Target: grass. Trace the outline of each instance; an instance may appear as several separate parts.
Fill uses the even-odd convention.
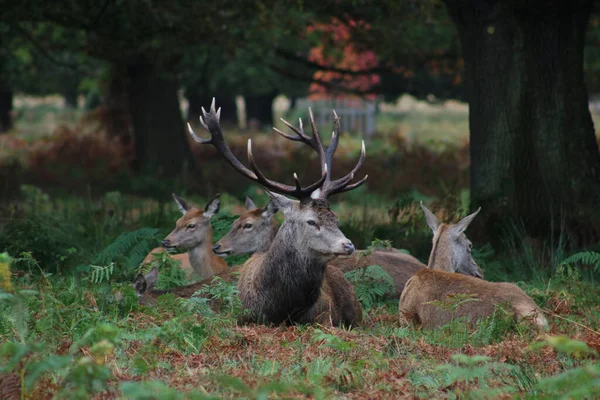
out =
[[[14,214],[4,214],[5,227],[0,234],[0,248],[7,248],[14,257],[11,268],[13,292],[0,292],[0,388],[6,377],[13,377],[27,398],[176,398],[359,398],[420,397],[429,398],[479,398],[521,396],[532,398],[554,398],[580,390],[592,397],[599,375],[596,351],[600,351],[600,294],[585,265],[594,265],[596,258],[563,258],[571,267],[554,269],[523,262],[529,253],[521,251],[502,258],[488,246],[476,249],[475,256],[483,267],[509,275],[518,263],[544,272],[520,284],[548,314],[552,335],[545,338],[509,319],[501,309],[491,318],[473,327],[459,320],[434,331],[404,325],[399,321],[397,302],[382,300],[377,282],[386,281],[375,269],[369,279],[355,280],[365,303],[365,325],[352,330],[314,326],[277,327],[236,325],[237,316],[241,309],[234,287],[224,281],[209,289],[218,301],[211,305],[204,298],[180,299],[172,295],[161,296],[155,309],[139,305],[130,283],[136,271],[135,252],[129,250],[145,240],[152,245],[170,230],[179,213],[174,205],[113,193],[100,199],[54,198],[32,187],[24,187],[16,220]],[[224,194],[222,212],[213,222],[216,240],[225,233],[241,203]],[[415,219],[410,237],[423,237],[425,247],[430,239],[424,221],[419,222],[409,207],[401,209],[400,223]],[[104,263],[114,262],[114,270],[101,279],[94,278],[90,265],[100,260]],[[392,231],[397,222],[373,224],[380,232]],[[364,224],[350,221],[346,225],[360,235]],[[109,200],[121,204],[117,214],[109,212]],[[335,205],[340,211],[353,209],[350,202]],[[132,233],[126,241],[120,236],[124,230]],[[209,199],[191,198],[200,205]],[[22,224],[33,219],[35,224]]]

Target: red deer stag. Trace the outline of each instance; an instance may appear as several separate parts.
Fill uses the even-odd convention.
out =
[[[280,135],[290,140],[303,142],[317,152],[321,168],[321,176],[316,182],[304,187],[299,183],[298,175],[294,174],[295,185],[286,185],[266,178],[257,166],[252,151],[251,140],[248,140],[248,156],[251,169],[247,168],[234,156],[225,142],[219,123],[220,110],[215,110],[214,98],[209,113],[204,110],[200,122],[211,135],[211,139],[203,139],[197,136],[188,123],[189,133],[199,143],[213,145],[237,171],[252,181],[264,186],[278,208],[283,211],[285,219],[267,251],[254,256],[245,263],[238,285],[240,299],[249,313],[247,320],[266,323],[318,323],[326,325],[340,325],[353,326],[361,323],[362,311],[352,287],[340,269],[327,264],[338,255],[350,255],[354,250],[354,246],[339,229],[337,218],[330,209],[327,200],[329,196],[354,189],[364,183],[367,177],[355,183],[351,183],[365,158],[364,142],[358,163],[349,174],[333,181],[328,167],[336,149],[335,142],[325,150],[316,127],[312,113],[309,108],[312,137],[304,133],[301,120],[298,128],[284,122],[295,134],[295,136],[276,130]],[[334,113],[335,132],[339,132],[339,120]],[[297,201],[289,199],[285,195],[293,196]]]
[[[489,282],[482,279],[482,274],[471,254],[471,244],[464,232],[480,210],[478,210],[455,224],[443,224],[421,203],[427,223],[434,233],[433,244],[429,260],[428,268],[417,272],[407,283],[399,303],[401,318],[429,328],[435,328],[448,323],[454,318],[466,318],[473,322],[492,315],[497,305],[508,305],[513,315],[519,320],[532,319],[534,325],[543,329],[548,328],[545,316],[532,299],[528,296],[516,284],[501,282]],[[449,302],[456,294],[465,294],[473,296],[473,300],[464,302],[452,311],[438,305],[434,302]],[[471,276],[461,275],[458,270]]]

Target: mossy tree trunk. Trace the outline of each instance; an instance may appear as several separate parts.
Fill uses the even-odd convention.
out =
[[[142,63],[128,67],[129,83],[129,105],[135,143],[135,165],[138,169],[164,176],[174,177],[186,168],[191,169],[194,164],[193,159],[181,113],[177,94],[178,86],[176,82],[162,75],[149,63]]]
[[[583,77],[583,59],[584,37],[591,10],[591,0],[529,1],[502,1],[446,0],[449,12],[458,28],[466,65],[466,86],[470,109],[471,208],[482,207],[483,218],[478,218],[489,230],[511,217],[523,222],[528,234],[535,237],[550,238],[564,224],[576,230],[582,224],[590,226],[599,220],[593,215],[600,202],[600,157],[588,104],[588,97]]]

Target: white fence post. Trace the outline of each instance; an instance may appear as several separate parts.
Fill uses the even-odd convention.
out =
[[[375,120],[376,114],[376,102],[373,100],[364,100],[360,98],[346,97],[337,98],[321,99],[317,100],[299,99],[296,104],[296,109],[306,113],[310,106],[320,127],[322,127],[331,122],[332,113],[332,109],[336,111],[341,120],[340,122],[342,131],[351,133],[353,135],[363,135],[368,142],[372,138],[376,128]]]

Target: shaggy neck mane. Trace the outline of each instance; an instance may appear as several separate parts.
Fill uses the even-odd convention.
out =
[[[272,220],[270,224],[269,225],[269,232],[264,241],[261,243],[259,245],[256,252],[263,253],[268,251],[274,241],[279,229],[279,227],[276,221],[272,218]]]
[[[446,237],[449,226],[445,224],[441,224],[438,228],[434,235],[433,244],[428,263],[428,268],[440,270],[451,271],[452,269],[452,258],[450,253],[450,249],[447,243]]]
[[[264,300],[262,312],[271,322],[280,323],[285,321],[292,322],[297,320],[314,305],[320,294],[327,262],[310,255],[309,251],[298,239],[296,222],[286,220],[275,237],[272,244],[266,253],[260,278],[264,296]]]

